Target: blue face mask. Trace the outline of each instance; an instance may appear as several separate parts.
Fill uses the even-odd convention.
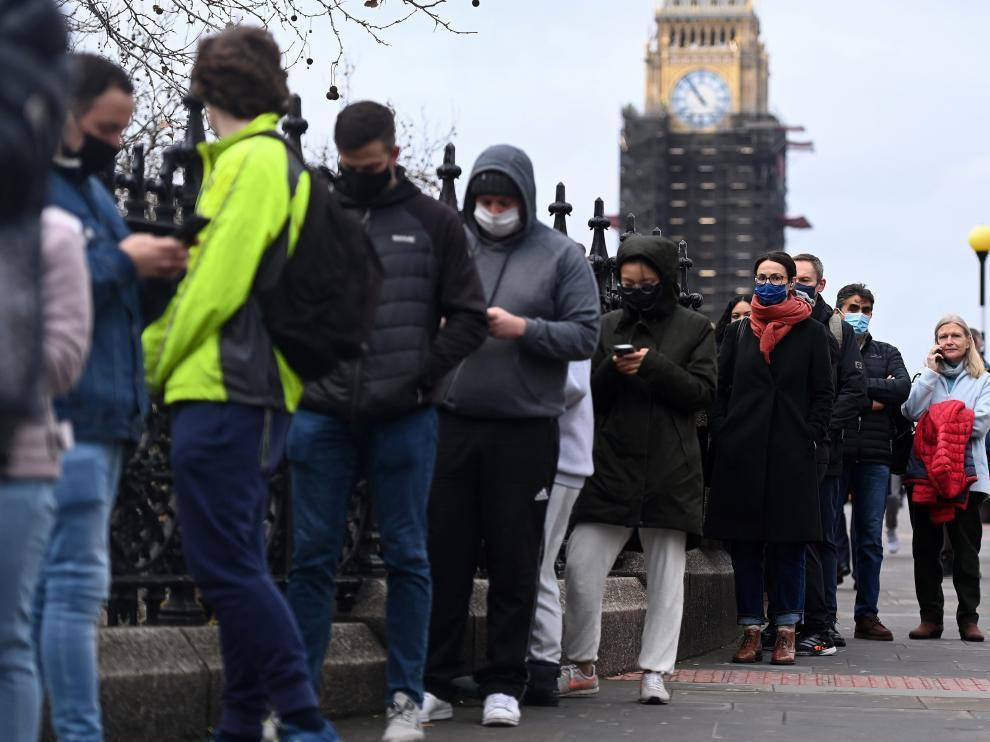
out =
[[[864,335],[868,330],[870,322],[870,317],[861,313],[846,313],[844,316],[844,321],[851,325],[856,335]]]
[[[764,306],[770,306],[778,304],[784,301],[788,294],[788,289],[787,285],[775,286],[768,282],[762,285],[756,284],[754,292]]]

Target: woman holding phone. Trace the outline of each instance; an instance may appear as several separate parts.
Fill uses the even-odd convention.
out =
[[[591,696],[599,692],[595,667],[601,631],[602,598],[609,569],[637,528],[648,574],[648,602],[638,662],[644,671],[638,701],[657,705],[671,699],[663,678],[674,670],[682,615],[684,573],[688,538],[701,532],[703,493],[701,451],[695,429],[695,414],[709,405],[715,391],[716,355],[713,328],[704,316],[679,305],[677,248],[670,239],[653,236],[634,236],[624,241],[616,258],[624,307],[603,316],[599,346],[592,360],[591,384],[595,416],[594,471],[577,500],[572,520],[576,524],[567,545],[567,601],[565,653],[575,664],[563,668],[558,687],[561,697]]]
[[[978,625],[977,609],[980,601],[980,568],[979,555],[982,533],[980,505],[990,491],[990,482],[985,441],[990,425],[990,380],[970,329],[966,322],[958,316],[950,315],[938,321],[934,334],[935,342],[926,359],[926,368],[914,382],[909,396],[902,406],[902,412],[910,421],[918,421],[935,406],[951,400],[959,400],[975,414],[963,467],[971,468],[975,481],[971,484],[964,507],[953,508],[952,520],[945,524],[953,549],[952,576],[958,599],[957,622],[961,638],[965,641],[983,642],[984,637]],[[940,554],[943,544],[943,524],[933,522],[931,506],[916,502],[916,487],[911,487],[910,514],[913,531],[912,545],[916,593],[920,608],[921,624],[908,635],[913,639],[937,639],[943,634],[943,598]],[[909,466],[908,476],[913,477],[913,466]]]

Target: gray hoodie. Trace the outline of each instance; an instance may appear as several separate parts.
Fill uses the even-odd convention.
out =
[[[558,418],[565,410],[564,389],[569,361],[588,359],[595,350],[599,330],[600,310],[595,279],[580,247],[566,236],[537,221],[536,189],[531,160],[521,149],[508,145],[496,145],[485,150],[475,163],[471,176],[493,169],[510,177],[523,195],[525,225],[520,232],[502,241],[491,241],[481,233],[473,217],[476,202],[470,195],[465,199],[464,212],[470,252],[474,255],[488,307],[499,307],[528,321],[525,334],[515,341],[488,337],[484,344],[449,375],[442,398],[442,406],[449,411],[467,416],[494,418]]]

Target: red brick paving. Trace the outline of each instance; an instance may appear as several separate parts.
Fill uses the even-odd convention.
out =
[[[907,690],[927,690],[990,694],[990,678],[929,677],[808,673],[755,670],[737,670],[683,669],[675,672],[671,679],[675,682],[701,684],[807,686],[843,688],[859,688]],[[626,680],[637,680],[642,673],[628,673],[611,679]]]

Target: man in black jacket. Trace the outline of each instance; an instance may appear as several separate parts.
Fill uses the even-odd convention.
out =
[[[878,620],[879,579],[883,556],[882,531],[895,433],[895,414],[910,393],[911,381],[897,347],[872,339],[868,329],[875,302],[873,293],[862,284],[850,284],[839,290],[837,297],[837,313],[853,328],[864,362],[868,379],[867,398],[854,420],[847,421],[843,427],[844,467],[840,492],[852,492],[857,594],[855,604],[856,638],[886,641],[893,640],[892,633]]]
[[[826,284],[823,263],[815,255],[803,254],[794,257],[797,270],[796,289],[808,297],[813,304],[812,317],[826,326],[831,358],[835,397],[829,433],[830,445],[821,449],[818,456],[820,477],[820,502],[824,541],[808,546],[806,562],[806,600],[804,625],[796,649],[799,656],[818,656],[834,654],[836,646],[844,646],[846,642],[836,628],[837,610],[837,556],[834,524],[842,506],[839,493],[842,464],[841,436],[843,428],[857,416],[866,399],[866,383],[861,356],[852,329],[836,317],[822,295]]]
[[[366,477],[373,500],[388,576],[386,614],[389,656],[386,675],[390,705],[384,740],[394,742],[423,739],[420,719],[431,595],[431,577],[427,551],[427,506],[436,456],[438,427],[434,393],[446,375],[485,340],[488,327],[485,298],[460,219],[454,211],[420,192],[398,168],[393,112],[379,104],[367,101],[350,105],[338,115],[334,132],[342,170],[336,184],[344,204],[361,215],[384,268],[382,291],[367,354],[360,360],[342,363],[325,378],[307,388],[287,441],[293,497],[293,562],[287,593],[307,647],[311,680],[318,688],[330,635],[335,595],[335,575],[354,489],[358,480]]]

